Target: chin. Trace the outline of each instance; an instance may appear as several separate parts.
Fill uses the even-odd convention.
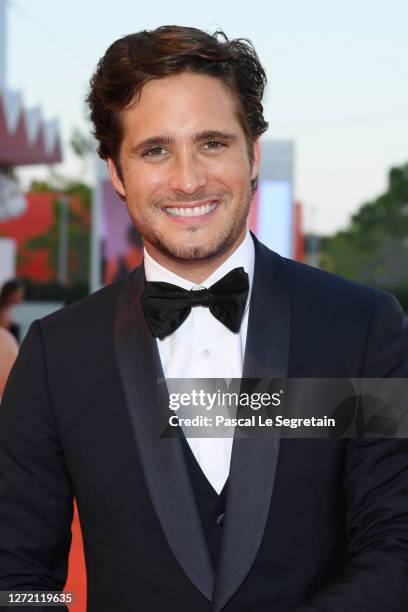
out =
[[[231,241],[225,239],[217,243],[209,244],[208,240],[194,243],[183,243],[162,244],[157,246],[162,252],[164,254],[180,261],[209,261],[221,256],[227,251],[231,244]]]
[[[204,260],[211,259],[217,255],[217,253],[207,247],[200,245],[193,246],[189,245],[184,247],[180,246],[175,248],[167,248],[167,254],[173,258],[182,261],[200,261]]]

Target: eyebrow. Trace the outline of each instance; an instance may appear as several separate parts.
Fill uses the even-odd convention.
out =
[[[132,147],[130,151],[131,155],[137,155],[150,147],[165,146],[170,146],[174,144],[174,139],[172,136],[164,135],[157,135],[148,138],[138,143]],[[194,134],[191,140],[194,144],[206,140],[221,140],[229,142],[233,142],[237,140],[237,134],[214,130],[206,130],[195,134]]]

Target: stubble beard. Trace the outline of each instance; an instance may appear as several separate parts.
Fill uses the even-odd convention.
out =
[[[131,216],[134,223],[145,241],[150,243],[164,256],[178,262],[198,262],[211,261],[223,256],[235,243],[245,228],[252,198],[250,186],[247,192],[243,193],[239,205],[235,210],[234,218],[231,222],[225,221],[215,236],[209,237],[197,227],[186,228],[185,230],[191,239],[189,244],[179,244],[164,232],[155,230],[154,219],[163,213],[159,208],[152,206],[148,223],[139,223]],[[220,206],[225,206],[225,202],[221,202]]]

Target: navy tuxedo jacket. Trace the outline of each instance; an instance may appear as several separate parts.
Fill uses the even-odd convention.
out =
[[[189,478],[180,438],[157,438],[157,379],[163,376],[156,344],[146,325],[140,305],[144,276],[142,267],[133,271],[125,280],[103,288],[86,299],[32,324],[8,383],[0,411],[0,589],[62,590],[66,579],[73,497],[77,498],[88,573],[88,612],[315,612],[405,612],[408,608],[408,439],[234,439],[220,557],[216,568],[212,563]],[[405,377],[408,373],[408,342],[400,307],[392,296],[280,257],[255,240],[256,256],[243,377]]]

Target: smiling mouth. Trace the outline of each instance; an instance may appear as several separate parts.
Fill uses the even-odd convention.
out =
[[[197,217],[205,215],[211,213],[217,206],[217,202],[213,202],[204,205],[191,207],[166,207],[165,210],[168,214],[174,217]]]

